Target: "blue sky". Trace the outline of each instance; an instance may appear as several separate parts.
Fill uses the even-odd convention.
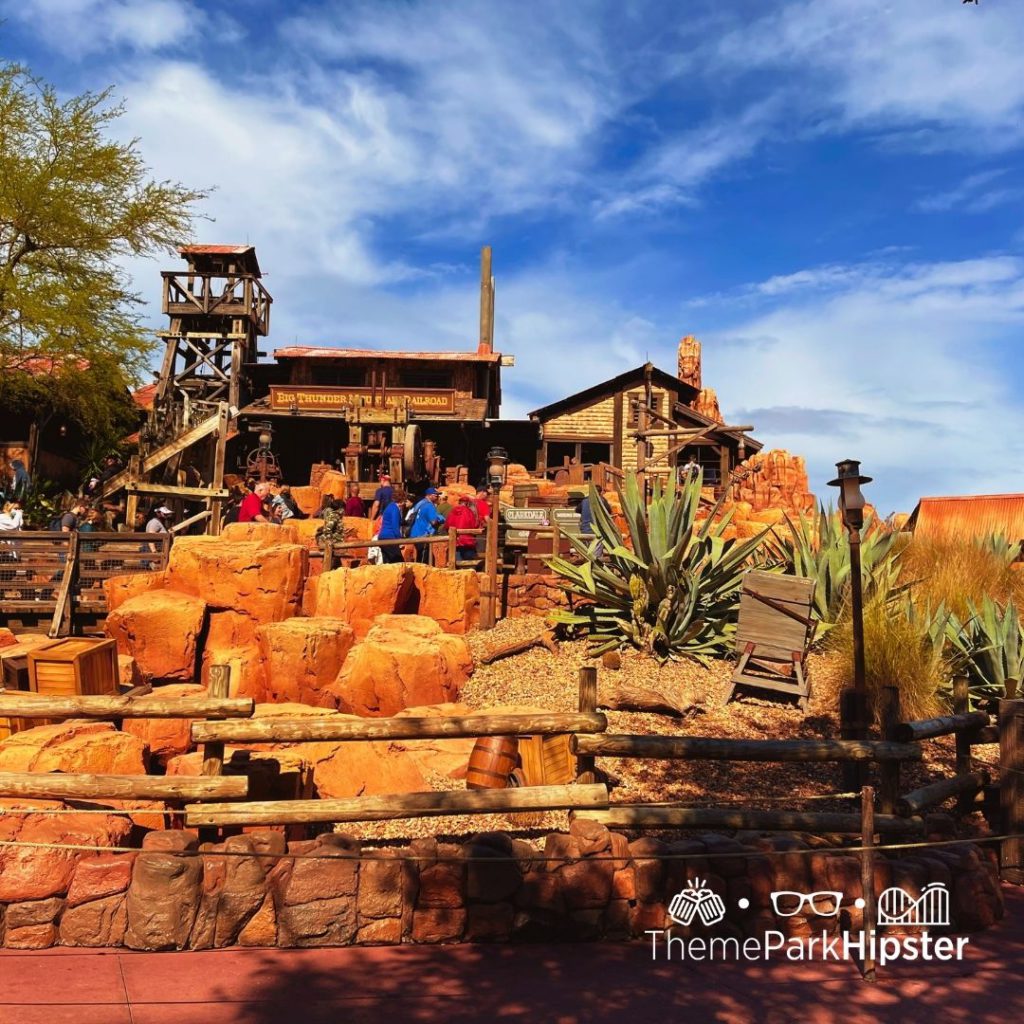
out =
[[[200,240],[255,243],[274,299],[272,342],[464,349],[476,343],[479,246],[493,244],[497,282],[496,344],[518,360],[505,379],[505,415],[516,415],[650,358],[672,371],[677,338],[691,332],[704,341],[705,374],[731,422],[752,422],[764,442],[806,455],[819,496],[836,459],[858,457],[875,480],[869,493],[883,511],[910,509],[920,495],[1022,490],[1024,266],[1024,20],[1019,0],[871,0],[707,3],[281,3],[241,0],[226,5],[166,0],[0,0],[0,50],[68,91],[113,85],[127,106],[119,130],[139,143],[155,175],[217,189],[205,205]],[[139,291],[156,299],[158,263],[131,265]]]

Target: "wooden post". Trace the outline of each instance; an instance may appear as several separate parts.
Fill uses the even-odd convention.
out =
[[[447,554],[447,566],[450,570],[456,568],[456,546],[457,531],[449,527],[448,533]]]
[[[559,556],[560,550],[560,529],[557,522],[552,518],[551,530],[552,528],[552,557],[554,558]]]
[[[582,713],[592,713],[597,711],[597,668],[593,666],[582,666],[579,671],[579,706],[578,710]],[[587,755],[577,755],[577,783],[594,783],[596,779],[594,757]]]
[[[1000,756],[1000,803],[1003,833],[1009,835],[1024,834],[1024,699],[1001,699],[999,703],[998,716]],[[1002,879],[1018,885],[1024,883],[1024,840],[1017,838],[1002,840],[1000,851],[1000,873]]]
[[[894,814],[896,802],[899,796],[900,765],[898,761],[881,762],[879,767],[880,787],[880,811],[884,814]],[[882,740],[895,740],[895,730],[901,719],[899,687],[887,686],[882,688],[880,712]]]
[[[840,691],[840,735],[842,739],[851,740],[862,739],[866,734],[865,720],[866,716],[866,705],[863,694],[853,686]],[[860,788],[865,778],[864,770],[859,765],[849,764],[842,768],[842,783],[845,791],[853,791]]]
[[[492,501],[485,539],[484,591],[480,616],[480,629],[487,630],[494,628],[496,621],[496,607],[498,591],[497,577],[498,573],[498,532],[500,512],[500,488],[492,488]]]
[[[971,750],[971,734],[965,730],[959,730],[955,733],[956,755],[955,767],[957,776],[970,774],[972,765]],[[961,675],[953,679],[953,709],[955,714],[966,714],[969,710],[969,686],[967,677]],[[973,809],[975,793],[958,795],[956,807],[957,813],[963,815],[970,813]]]
[[[141,457],[137,454],[130,456],[128,464],[128,486],[125,517],[127,532],[133,532],[136,528],[135,522],[138,511],[138,494],[131,485],[137,484],[140,480],[142,469]]]
[[[488,353],[492,351],[493,334],[493,318],[494,314],[493,301],[492,252],[490,245],[481,248],[480,309],[480,323],[478,349],[478,353]]]
[[[68,547],[61,580],[56,597],[55,607],[48,634],[52,638],[68,635],[71,631],[72,617],[73,593],[77,578],[78,532],[74,529],[68,536]]]
[[[223,741],[211,741],[203,744],[203,753],[202,776],[222,776],[225,748]],[[207,693],[208,697],[224,698],[229,696],[231,670],[229,665],[216,664],[210,666]],[[199,837],[201,842],[215,842],[217,838],[217,828],[200,828]]]
[[[872,786],[864,786],[861,791],[861,836],[862,840],[861,867],[862,896],[864,901],[863,912],[863,930],[865,946],[864,966],[864,979],[872,984],[876,980],[874,959],[871,952],[871,944],[875,928],[876,909],[874,887],[874,836],[875,830],[874,791]]]
[[[223,484],[226,456],[226,447],[230,416],[228,403],[221,402],[219,405],[216,437],[212,487],[219,490],[223,488]],[[209,531],[211,535],[219,535],[221,528],[224,499],[220,497],[210,499],[210,506],[211,516],[209,524]],[[237,391],[238,384],[237,380],[232,379],[232,391]],[[236,342],[233,347],[235,352],[241,351]]]

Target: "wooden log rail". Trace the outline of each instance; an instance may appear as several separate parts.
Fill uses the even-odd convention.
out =
[[[901,742],[911,742],[948,735],[965,731],[969,732],[988,726],[991,721],[987,712],[975,711],[901,723],[894,728],[894,740]]]
[[[128,696],[75,696],[63,697],[28,694],[9,695],[0,691],[0,717],[31,719],[57,719],[80,718],[104,720],[130,718],[205,718],[209,719],[248,718],[254,713],[254,702],[252,698],[229,698],[199,697],[164,698],[148,696],[144,699]]]
[[[976,771],[940,780],[903,795],[896,801],[896,812],[903,817],[916,815],[954,796],[959,797],[975,793],[989,784],[989,774],[984,771]]]
[[[608,806],[608,790],[604,784],[523,787],[498,790],[464,790],[380,795],[342,799],[246,802],[233,804],[190,804],[185,807],[185,827],[226,827],[240,825],[312,824],[317,823],[360,822],[449,815],[604,808]]]
[[[770,831],[800,831],[860,835],[862,827],[861,812],[811,812],[776,810],[666,807],[636,804],[612,806],[607,809],[576,811],[573,818],[596,821],[610,828],[635,829],[728,829]],[[874,819],[875,831],[887,835],[909,837],[919,835],[923,827],[921,819],[876,815]]]
[[[206,777],[71,774],[49,773],[22,773],[0,772],[0,797],[55,800],[226,800],[242,798],[248,796],[248,777],[242,776]]]
[[[922,756],[921,748],[916,744],[885,741],[808,739],[774,740],[721,739],[703,737],[604,734],[574,736],[571,742],[573,752],[580,755],[627,758],[662,759],[688,759],[779,762],[853,762],[920,760]]]
[[[191,728],[193,743],[309,742],[314,741],[351,741],[407,739],[468,738],[488,736],[545,735],[600,732],[608,727],[605,714],[595,713],[481,715],[425,718],[405,717],[331,720],[302,718],[292,719],[279,718],[224,722],[194,721]]]

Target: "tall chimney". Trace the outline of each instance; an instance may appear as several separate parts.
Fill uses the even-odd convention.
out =
[[[701,345],[695,336],[687,335],[680,339],[678,347],[678,363],[677,376],[683,382],[700,391],[702,386]]]
[[[494,279],[492,275],[492,251],[490,246],[484,246],[481,251],[480,306],[480,326],[478,346],[478,354],[493,354],[494,320]]]

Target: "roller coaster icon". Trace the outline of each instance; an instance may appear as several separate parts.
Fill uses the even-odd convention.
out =
[[[878,925],[908,925],[934,927],[945,927],[950,925],[950,913],[949,892],[944,884],[936,882],[926,885],[916,899],[900,887],[890,887],[881,893],[878,904]]]

